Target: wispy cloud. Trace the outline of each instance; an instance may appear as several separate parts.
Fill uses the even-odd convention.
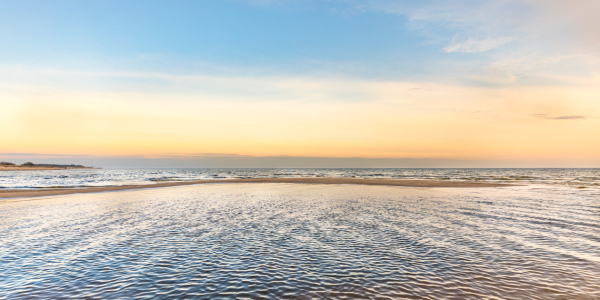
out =
[[[467,53],[474,53],[485,52],[494,49],[498,48],[514,40],[514,37],[500,37],[496,38],[488,37],[484,39],[476,39],[470,38],[465,41],[453,43],[444,48],[444,51],[448,53],[458,52]]]
[[[582,70],[600,70],[600,31],[596,30],[600,25],[600,20],[597,16],[600,6],[600,2],[596,0],[576,0],[569,2],[558,0],[489,0],[482,1],[464,0],[457,1],[440,0],[421,1],[381,0],[369,3],[371,9],[404,16],[408,19],[408,24],[417,33],[430,40],[431,44],[439,44],[446,53],[486,53],[488,60],[478,63],[501,64],[510,72],[523,73],[532,79],[540,74],[545,76],[564,75],[583,75]],[[501,47],[503,51],[489,51]],[[565,57],[571,57],[567,60],[561,60]]]
[[[526,0],[530,5],[543,13],[548,17],[544,20],[552,19],[552,24],[560,24],[569,28],[571,32],[584,41],[587,45],[600,50],[600,31],[596,29],[600,28],[600,18],[597,17],[600,10],[600,1],[594,0],[574,0],[570,1],[554,0]]]
[[[546,114],[533,114],[532,116],[536,118],[542,119],[555,120],[580,120],[589,118],[588,116],[578,115],[569,115],[553,116]]]
[[[456,32],[473,36],[480,36],[497,35],[508,32],[512,35],[528,36],[536,39],[531,42],[540,43],[540,39],[550,38],[557,43],[565,43],[564,37],[575,34],[580,38],[588,38],[598,46],[600,35],[597,29],[600,25],[600,19],[596,17],[600,8],[600,3],[596,0],[575,0],[568,2],[560,0],[458,0],[435,0],[425,1],[389,0],[379,0],[364,4],[359,1],[356,5],[363,6],[393,14],[404,15],[413,23],[418,23],[417,29],[433,28],[441,26]]]

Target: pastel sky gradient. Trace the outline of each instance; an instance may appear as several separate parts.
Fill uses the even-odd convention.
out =
[[[259,167],[406,167],[600,167],[600,0],[393,1],[389,0],[359,1],[350,0],[98,1],[22,1],[0,1],[0,160],[46,162],[82,162],[111,167]]]

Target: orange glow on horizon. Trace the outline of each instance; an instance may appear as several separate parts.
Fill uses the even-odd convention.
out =
[[[318,84],[312,81],[303,84],[319,91],[322,87],[343,89],[347,84],[366,91],[371,95],[360,101],[348,102],[333,98],[324,99],[264,100],[259,98],[243,99],[223,99],[194,95],[175,96],[150,94],[79,92],[62,91],[29,95],[12,95],[13,100],[0,102],[0,109],[7,113],[0,121],[3,131],[1,153],[43,153],[104,156],[158,156],[169,154],[185,156],[209,153],[229,155],[335,157],[402,158],[519,159],[600,159],[600,141],[594,137],[600,136],[600,119],[589,113],[600,111],[596,98],[600,91],[594,87],[583,87],[576,90],[556,87],[532,88],[516,91],[429,84],[430,92],[407,92],[414,83],[335,82]]]

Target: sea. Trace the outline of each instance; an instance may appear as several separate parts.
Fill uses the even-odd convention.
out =
[[[8,171],[0,172],[0,189],[23,189],[76,188],[151,184],[162,182],[254,178],[305,177],[362,178],[383,179],[404,179],[482,182],[517,184],[561,186],[579,188],[600,188],[600,168],[529,169],[525,168],[506,169],[488,168],[472,168],[440,169],[430,168],[416,169],[374,168],[304,169],[300,168],[290,169],[275,168],[267,169],[258,168],[222,169],[183,168],[181,169],[81,169],[59,170],[29,171]]]
[[[600,299],[600,169],[149,169],[87,170],[0,172],[0,186],[4,189],[78,188],[206,179],[291,177],[326,177],[424,179],[508,183],[512,186],[488,188],[426,188],[340,184],[242,183],[215,183],[161,188],[29,198],[0,199],[0,299]]]

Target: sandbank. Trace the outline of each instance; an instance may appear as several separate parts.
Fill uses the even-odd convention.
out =
[[[436,187],[451,188],[499,187],[515,186],[510,184],[454,181],[416,180],[378,179],[337,178],[258,178],[254,179],[235,179],[213,180],[204,180],[180,182],[168,182],[144,185],[136,185],[97,187],[66,189],[61,188],[57,189],[21,190],[0,190],[0,198],[31,197],[61,195],[80,193],[92,193],[112,191],[166,187],[189,185],[202,184],[231,183],[288,183],[311,184],[347,184],[370,185],[394,186],[432,188]]]

